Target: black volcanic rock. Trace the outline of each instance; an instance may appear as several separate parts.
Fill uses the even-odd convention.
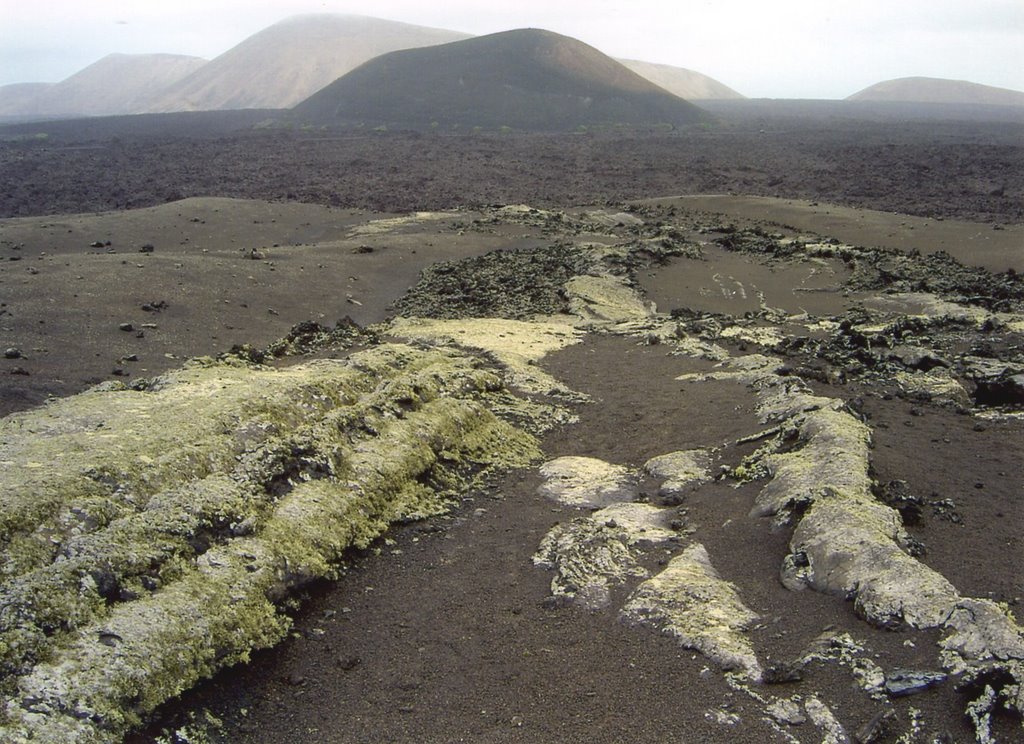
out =
[[[712,119],[704,110],[665,91],[594,48],[576,40],[543,30],[523,29],[483,36],[433,47],[391,53],[372,60],[345,75],[292,109],[303,122],[435,129],[443,131],[505,127],[524,130],[563,130],[586,126],[632,126],[685,125]]]

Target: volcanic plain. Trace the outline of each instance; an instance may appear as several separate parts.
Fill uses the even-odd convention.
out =
[[[161,118],[24,125],[0,144],[1,459],[6,470],[2,729],[11,740],[54,741],[70,730],[83,741],[220,742],[1016,741],[1022,734],[1024,523],[1024,150],[1019,123],[800,117],[783,105],[722,112],[716,124],[683,131],[459,134],[241,129],[197,115],[170,137]],[[259,507],[226,499],[205,512],[182,495],[226,491],[257,494]],[[367,496],[356,517],[327,509],[333,493]],[[353,525],[351,542],[316,535],[309,525]],[[58,585],[74,609],[42,601],[36,587]],[[162,401],[188,412],[180,442]],[[66,496],[63,483],[89,483],[89,500]],[[28,487],[47,493],[48,512],[24,499]],[[177,626],[180,596],[196,598]],[[166,611],[163,636],[146,622]]]

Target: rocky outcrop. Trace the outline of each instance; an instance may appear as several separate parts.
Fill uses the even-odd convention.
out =
[[[703,545],[696,543],[671,560],[666,569],[639,586],[622,610],[623,616],[630,621],[653,627],[676,638],[683,646],[697,650],[710,658],[726,671],[735,671],[755,681],[760,679],[762,671],[751,644],[742,632],[759,618],[741,600],[734,586],[721,578],[715,570]]]
[[[280,606],[293,588],[335,573],[338,561],[349,547],[366,546],[393,521],[439,512],[447,495],[483,469],[524,465],[539,454],[533,437],[494,416],[487,405],[499,397],[509,406],[500,378],[465,353],[392,344],[360,352],[343,361],[323,360],[277,370],[236,361],[195,363],[136,390],[109,385],[0,422],[0,459],[4,464],[0,530],[4,559],[0,589],[0,658],[6,677],[0,734],[5,741],[76,742],[115,741],[145,713],[221,667],[247,659],[251,650],[271,645],[285,636],[291,622]]]

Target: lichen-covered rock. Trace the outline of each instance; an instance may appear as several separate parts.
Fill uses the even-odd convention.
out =
[[[644,465],[645,472],[652,476],[663,480],[659,490],[662,495],[676,496],[695,486],[711,480],[710,462],[711,458],[709,451],[704,449],[670,452],[648,460]]]
[[[849,413],[824,407],[797,415],[787,422],[792,443],[788,452],[765,455],[763,459],[771,479],[760,492],[752,513],[756,516],[800,514],[789,543],[791,552],[782,570],[783,583],[792,589],[808,586],[819,591],[853,597],[857,611],[874,624],[889,626],[905,623],[915,627],[935,627],[942,624],[958,598],[956,590],[944,577],[906,553],[907,536],[898,512],[873,497],[869,458],[870,430]]]
[[[958,597],[956,590],[943,576],[909,555],[900,546],[904,533],[898,512],[876,501],[844,491],[825,490],[815,499],[796,527],[790,541],[792,555],[800,558],[787,564],[787,569],[796,563],[796,569],[783,580],[792,588],[799,580],[815,590],[854,598],[856,611],[872,623],[883,626],[908,625],[919,628],[938,627],[945,621]]]
[[[821,744],[848,744],[850,740],[845,729],[828,706],[816,696],[812,696],[804,702],[804,707],[810,720],[821,732]]]
[[[758,497],[751,515],[766,516],[802,509],[811,503],[826,490],[849,493],[857,497],[870,496],[871,480],[868,472],[870,433],[869,428],[849,414],[829,409],[817,409],[797,416],[788,423],[794,428],[796,446],[789,452],[768,455],[763,459],[772,480],[765,485]]]
[[[624,466],[608,463],[598,458],[566,456],[544,463],[539,470],[545,480],[538,489],[540,493],[554,500],[573,506],[600,508],[614,503],[632,501],[637,495],[636,474]]]
[[[648,318],[652,315],[651,306],[632,288],[620,277],[608,274],[575,276],[566,283],[565,290],[569,297],[569,309],[571,313],[595,324],[602,324],[622,322]]]
[[[925,372],[918,371],[912,372],[899,371],[893,376],[903,391],[913,397],[920,398],[938,403],[948,403],[960,406],[970,406],[971,399],[963,385],[946,368],[936,368]]]
[[[762,671],[752,645],[742,632],[759,618],[742,602],[735,587],[717,574],[703,545],[694,544],[672,559],[662,572],[644,582],[636,589],[623,609],[622,614],[628,621],[652,627],[676,638],[681,645],[699,651],[727,671],[736,671],[755,681],[760,680]]]
[[[985,692],[969,706],[968,712],[976,724],[980,741],[987,731],[989,718],[998,704],[1024,715],[1024,632],[1006,608],[990,600],[964,598],[959,601],[946,623],[947,635],[940,643],[942,661],[947,670],[978,688],[984,688]]]
[[[366,545],[394,520],[438,512],[449,493],[483,468],[522,466],[540,455],[534,437],[493,416],[487,404],[514,400],[479,359],[446,349],[424,350],[397,344],[368,349],[342,361],[325,360],[279,369],[206,361],[162,377],[143,390],[96,390],[0,421],[2,583],[0,587],[0,660],[4,673],[0,738],[7,742],[112,742],[155,706],[222,667],[248,658],[251,650],[272,645],[286,633],[290,623],[280,606],[290,590],[318,577],[331,577],[346,548]]]
[[[571,599],[590,609],[601,609],[610,605],[610,585],[622,583],[632,576],[645,576],[646,572],[637,562],[636,551],[631,547],[627,530],[589,518],[581,518],[564,525],[556,525],[543,539],[534,559],[535,565],[555,571],[551,584],[552,596]]]
[[[950,671],[956,674],[964,673],[973,665],[980,663],[1013,661],[1024,662],[1024,630],[1014,620],[1006,608],[990,600],[965,598],[959,601],[945,624],[950,633],[941,643],[944,663]]]
[[[551,316],[529,322],[497,318],[472,318],[457,320],[421,318],[396,318],[388,326],[388,333],[404,338],[456,344],[465,348],[481,350],[493,355],[503,365],[509,383],[527,392],[554,394],[576,400],[586,400],[584,396],[569,390],[560,382],[536,365],[545,355],[580,342],[583,333],[575,325],[575,320],[567,316]]]
[[[608,506],[593,513],[589,518],[598,523],[625,531],[628,543],[633,544],[642,542],[657,543],[675,539],[679,535],[672,526],[674,511],[644,503],[616,503]]]

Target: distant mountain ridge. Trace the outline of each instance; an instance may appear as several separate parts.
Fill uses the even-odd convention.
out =
[[[165,91],[146,111],[154,112],[254,108],[289,108],[348,72],[376,56],[392,51],[440,44],[467,38],[468,34],[355,15],[314,14],[289,17],[249,37]]]
[[[162,54],[135,55],[111,54],[58,83],[22,83],[0,86],[0,117],[22,119],[212,110],[290,108],[374,57],[394,51],[420,48],[473,38],[470,34],[363,16],[325,13],[291,16],[256,33],[210,61],[182,55]],[[715,80],[692,70],[631,60],[620,61],[649,80],[682,98],[743,98],[740,94]]]
[[[191,56],[170,54],[110,54],[62,81],[54,84],[23,84],[12,90],[13,105],[3,105],[3,101],[9,101],[7,90],[15,86],[4,86],[0,104],[0,113],[11,115],[56,116],[66,115],[81,116],[114,115],[140,112],[151,105],[157,93],[205,65],[206,59]]]
[[[304,120],[347,125],[458,128],[509,128],[527,130],[562,130],[581,126],[622,124],[627,125],[687,124],[713,118],[697,107],[671,94],[592,47],[569,37],[538,29],[521,29],[472,38],[444,45],[390,53],[374,59],[337,80],[294,108],[294,114]]]
[[[653,82],[673,94],[687,100],[723,100],[742,99],[746,97],[720,82],[699,72],[690,69],[629,59],[618,59],[618,61],[631,70]]]
[[[9,117],[21,117],[33,115],[33,104],[46,90],[54,85],[53,83],[15,83],[0,86],[0,116]]]
[[[967,81],[925,77],[906,77],[877,83],[849,96],[846,100],[854,101],[897,102],[1024,106],[1024,92],[974,83]]]

